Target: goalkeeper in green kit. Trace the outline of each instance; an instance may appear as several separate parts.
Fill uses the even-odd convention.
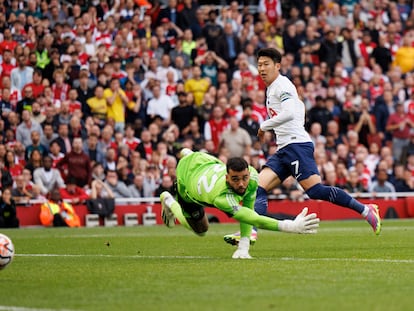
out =
[[[177,179],[177,193],[175,197],[168,192],[163,192],[160,196],[162,207],[162,219],[169,228],[174,227],[176,218],[185,227],[201,236],[207,232],[209,223],[204,210],[205,206],[217,207],[231,217],[240,222],[240,231],[241,237],[237,249],[231,258],[251,259],[249,252],[251,231],[253,226],[262,229],[292,233],[316,233],[320,222],[315,213],[307,215],[308,209],[306,208],[293,220],[278,220],[257,214],[254,210],[254,205],[258,183],[258,172],[242,158],[230,158],[226,165],[218,159],[205,153],[193,152],[187,148],[180,151],[180,159],[176,169]]]

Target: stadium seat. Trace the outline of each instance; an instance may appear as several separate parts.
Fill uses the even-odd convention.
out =
[[[156,220],[156,215],[152,210],[152,206],[147,206],[147,212],[142,214],[142,224],[147,226],[150,225],[156,225],[157,221]]]
[[[100,226],[99,215],[95,214],[86,214],[85,217],[85,226],[88,227],[96,227]]]
[[[139,224],[138,217],[139,216],[135,213],[125,213],[124,216],[124,225],[127,226],[135,226]]]
[[[109,216],[104,218],[104,226],[107,227],[113,227],[118,225],[118,218],[117,214],[112,214]]]

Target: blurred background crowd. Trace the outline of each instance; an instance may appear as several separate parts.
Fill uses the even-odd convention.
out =
[[[315,145],[315,156],[324,183],[341,187],[352,193],[409,192],[414,190],[414,14],[412,0],[307,0],[213,1],[170,0],[166,1],[124,0],[63,1],[51,0],[0,0],[0,175],[2,193],[12,197],[17,203],[44,198],[58,186],[63,198],[82,203],[88,198],[107,197],[124,198],[153,197],[173,187],[178,150],[185,147],[214,154],[225,162],[229,157],[242,156],[259,171],[266,160],[277,148],[274,133],[267,132],[264,141],[257,141],[256,134],[260,123],[267,118],[264,87],[256,68],[256,51],[264,47],[273,47],[284,53],[280,71],[294,82],[307,110],[305,125]],[[281,198],[304,200],[304,194],[294,179],[289,179],[272,193]]]

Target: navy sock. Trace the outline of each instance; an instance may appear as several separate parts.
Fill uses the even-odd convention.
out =
[[[317,184],[306,191],[307,195],[312,199],[316,199],[328,201],[337,205],[349,208],[361,214],[364,210],[365,206],[353,198],[351,196],[341,189],[336,187],[326,186],[321,184]]]
[[[260,215],[266,215],[267,213],[268,204],[267,191],[263,188],[259,186],[257,189],[255,205],[254,206],[254,210]]]

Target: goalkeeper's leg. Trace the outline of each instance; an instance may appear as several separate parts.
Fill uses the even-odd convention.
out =
[[[181,205],[174,198],[169,192],[163,192],[160,196],[162,207],[162,217],[165,224],[169,227],[173,227],[175,222],[175,218],[186,228],[201,236],[205,235],[208,229],[208,220],[203,208],[197,207],[197,210],[187,217],[185,215]]]

